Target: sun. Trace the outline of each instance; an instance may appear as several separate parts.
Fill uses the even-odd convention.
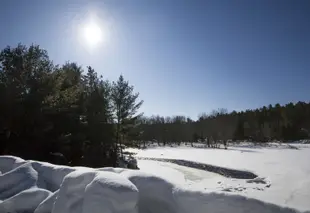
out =
[[[93,54],[103,49],[104,48],[106,49],[109,44],[110,46],[111,40],[112,33],[111,35],[112,24],[108,19],[108,18],[102,16],[102,17],[98,16],[95,12],[90,12],[82,19],[83,21],[78,20],[76,25],[74,25],[76,28],[77,41],[82,48],[91,54]]]
[[[93,22],[92,22],[85,25],[83,31],[85,41],[90,47],[94,47],[98,45],[102,42],[103,36],[102,30],[99,25]]]

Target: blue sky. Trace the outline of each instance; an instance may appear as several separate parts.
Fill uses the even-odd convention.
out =
[[[90,65],[99,73],[111,80],[116,80],[121,73],[135,88],[145,102],[141,110],[147,115],[155,114],[170,115],[182,114],[196,118],[199,112],[208,112],[217,108],[226,108],[230,110],[240,110],[259,107],[270,104],[303,101],[310,101],[310,1],[306,0],[291,1],[281,0],[215,0],[211,1],[205,0],[118,0],[102,1],[56,0],[52,1],[30,0],[1,0],[0,5],[0,45],[1,49],[8,45],[14,46],[19,42],[27,45],[35,43],[48,50],[51,59],[56,63],[63,63],[67,61],[77,62],[84,67]],[[95,15],[108,38],[95,49],[90,51],[81,38],[80,31],[81,25]]]

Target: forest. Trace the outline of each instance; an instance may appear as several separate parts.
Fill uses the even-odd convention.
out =
[[[110,81],[101,76],[90,66],[85,70],[76,63],[68,62],[62,65],[55,64],[48,56],[48,52],[37,45],[26,46],[19,43],[16,47],[7,46],[0,52],[0,154],[20,156],[25,159],[29,159],[52,162],[55,153],[61,154],[65,160],[63,164],[74,166],[88,166],[92,167],[117,166],[117,159],[122,156],[122,149],[124,145],[141,147],[151,140],[159,145],[200,142],[204,143],[209,147],[215,147],[219,144],[227,145],[227,141],[236,141],[249,140],[255,142],[264,142],[276,140],[284,142],[309,138],[310,124],[310,103],[302,102],[270,105],[238,112],[234,111],[230,112],[224,108],[218,109],[208,113],[199,113],[197,121],[182,115],[166,117],[156,115],[148,117],[143,115],[140,108],[143,103],[133,86],[122,75],[115,81]]]

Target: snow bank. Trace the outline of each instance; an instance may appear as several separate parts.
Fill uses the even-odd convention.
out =
[[[24,164],[26,161],[18,157],[8,156],[1,156],[0,165],[0,167],[1,173],[5,173],[8,172],[22,164]]]
[[[114,213],[112,212],[125,213],[133,213],[138,212],[136,208],[138,201],[138,190],[134,184],[127,179],[117,174],[109,172],[99,172],[92,181],[93,182],[89,183],[85,189],[83,208],[83,212],[102,213],[100,212]]]
[[[58,199],[58,195],[59,191],[58,189],[57,191],[51,194],[45,199],[41,202],[40,203],[35,210],[34,213],[50,213],[54,206],[54,204],[56,200],[57,197]]]
[[[40,184],[44,184],[46,189],[47,189],[53,192],[59,189],[60,186],[65,176],[70,173],[76,170],[74,167],[62,166],[54,165],[49,163],[43,162],[34,161],[30,161],[31,164],[34,169],[38,172],[39,176],[38,176]]]
[[[83,170],[81,171],[76,171],[69,174],[65,177],[62,183],[56,200],[52,212],[62,213],[91,212],[95,213],[98,212],[133,212],[138,199],[138,191],[134,185],[127,179],[115,173],[109,172],[87,171]]]
[[[139,212],[150,212],[171,213],[178,213],[178,205],[175,200],[173,194],[174,188],[173,184],[161,178],[143,173],[138,171],[127,171],[121,174],[128,178],[131,182],[135,184],[139,191],[139,200],[138,204]]]
[[[30,163],[26,163],[6,173],[1,174],[0,177],[0,200],[4,200],[9,198],[21,192],[26,189],[36,186],[37,182],[38,176],[37,172],[32,168]]]
[[[142,171],[113,168],[94,169],[81,167],[70,167],[58,166],[41,162],[31,161],[25,161],[21,159],[10,156],[0,157],[0,213],[14,212],[55,213],[102,213],[175,213],[201,213],[210,212],[214,213],[221,212],[254,212],[292,213],[299,211],[266,203],[258,200],[245,198],[246,197],[223,194],[197,192],[184,189],[169,181],[163,178],[141,172]]]
[[[0,205],[0,211],[7,212],[34,212],[38,206],[39,206],[42,201],[52,194],[52,193],[44,189],[36,188],[31,188],[23,191],[3,201]]]

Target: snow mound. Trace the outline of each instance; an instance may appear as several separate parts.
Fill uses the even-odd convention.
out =
[[[101,172],[97,173],[95,177],[90,184],[86,187],[85,192],[84,199],[83,212],[88,212],[99,213],[104,212],[111,213],[115,212],[122,213],[133,213],[138,212],[136,208],[138,200],[138,190],[134,184],[127,179],[117,174],[109,172]]]
[[[0,213],[1,211],[8,212],[34,212],[40,203],[45,199],[52,194],[52,193],[44,189],[36,188],[32,188],[25,190],[7,199],[0,204]]]
[[[159,177],[154,176],[137,171],[127,171],[121,174],[126,177],[134,184],[135,184],[139,191],[139,199],[138,206],[139,212],[150,212],[171,213],[175,213],[179,212],[178,209],[178,205],[174,197],[174,185],[168,181],[165,180]]]
[[[36,171],[31,167],[30,163],[26,163],[6,173],[1,174],[0,177],[0,200],[4,200],[9,198],[23,191],[32,187],[36,186],[38,175]]]
[[[59,190],[57,190],[57,191],[51,194],[44,200],[38,205],[34,212],[35,213],[50,213],[54,206],[55,201],[58,196]]]
[[[23,212],[46,213],[102,213],[100,212],[111,213],[201,213],[210,212],[214,213],[225,212],[242,213],[249,212],[256,213],[260,212],[287,213],[300,212],[296,210],[270,204],[258,200],[246,198],[242,196],[194,191],[190,191],[179,187],[175,184],[165,179],[139,171],[133,170],[114,168],[106,168],[96,169],[81,167],[72,167],[58,166],[42,162],[32,161],[25,161],[19,158],[8,156],[0,156],[0,213],[16,213]]]
[[[83,170],[81,171],[75,171],[67,175],[64,179],[62,183],[56,200],[52,212],[62,213],[91,212],[133,212],[138,199],[138,191],[134,185],[127,179],[115,173],[109,172],[87,171]]]

